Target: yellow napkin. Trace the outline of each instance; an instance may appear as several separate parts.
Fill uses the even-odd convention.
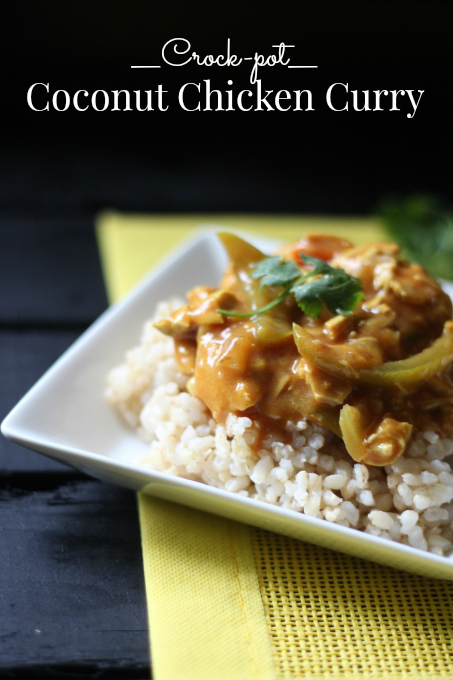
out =
[[[294,680],[299,677],[314,680],[354,680],[448,678],[453,676],[453,583],[422,578],[167,502],[138,494],[150,631],[153,677],[158,680]],[[376,224],[370,220],[280,217],[202,216],[178,217],[123,216],[111,213],[99,217],[97,231],[106,284],[111,301],[118,299],[174,245],[202,224],[218,224],[291,241],[308,232],[339,233],[357,244],[382,237]]]

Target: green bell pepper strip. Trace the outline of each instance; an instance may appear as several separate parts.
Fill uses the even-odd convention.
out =
[[[413,388],[427,379],[444,371],[453,361],[453,321],[446,321],[442,335],[430,346],[421,352],[406,359],[385,363],[369,368],[354,365],[354,358],[365,361],[366,357],[360,355],[360,339],[347,344],[349,354],[353,360],[345,361],[345,345],[328,345],[313,337],[308,331],[294,324],[293,329],[294,339],[299,353],[318,367],[333,375],[347,380],[358,385],[367,385],[384,388],[390,388],[396,386],[403,390]]]
[[[255,336],[258,343],[263,344],[271,344],[292,339],[290,310],[285,306],[275,306],[286,297],[287,291],[278,296],[271,288],[261,289],[260,282],[251,276],[253,268],[257,263],[267,257],[264,253],[234,234],[227,232],[222,232],[217,234],[229,257],[231,269],[235,276],[239,292],[239,299],[252,311],[244,313],[229,310],[217,309],[218,312],[232,318],[250,318],[255,328]],[[273,310],[271,314],[263,314],[259,316],[253,316],[253,310],[259,310],[264,313],[268,308]]]

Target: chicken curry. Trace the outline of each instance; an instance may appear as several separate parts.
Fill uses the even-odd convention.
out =
[[[433,430],[445,435],[453,433],[453,328],[451,300],[421,266],[399,260],[398,245],[386,243],[373,243],[357,247],[345,240],[330,236],[307,236],[272,259],[283,275],[281,284],[257,276],[258,265],[268,259],[266,255],[233,234],[218,234],[231,260],[218,289],[200,285],[189,292],[187,304],[155,325],[159,330],[173,337],[179,370],[188,377],[187,389],[206,404],[217,421],[224,423],[229,413],[248,416],[254,421],[258,435],[254,445],[258,450],[260,442],[270,434],[284,441],[286,424],[304,417],[329,429],[343,439],[347,451],[355,461],[380,466],[394,462],[405,450],[414,428],[420,431]],[[300,300],[307,299],[312,282],[322,282],[315,290],[330,290],[331,302],[319,295],[314,306],[304,307]],[[351,291],[349,308],[343,309],[339,295],[348,285]],[[290,289],[290,276],[298,275],[297,288]],[[332,272],[339,275],[338,285],[333,284]]]

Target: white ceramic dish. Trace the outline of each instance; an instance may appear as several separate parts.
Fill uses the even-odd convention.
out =
[[[440,557],[340,526],[194,482],[143,469],[134,464],[135,460],[145,453],[147,447],[117,417],[103,400],[105,377],[110,368],[122,361],[125,351],[136,344],[144,320],[150,316],[157,301],[175,294],[182,295],[190,288],[198,284],[217,285],[225,264],[224,252],[213,233],[207,232],[188,242],[174,253],[124,300],[110,308],[49,370],[16,406],[2,423],[2,432],[10,440],[72,466],[97,478],[156,496],[257,526],[363,558],[427,576],[453,580],[453,557]],[[256,244],[269,249],[270,243],[259,240]],[[453,293],[451,284],[446,284],[449,293]]]

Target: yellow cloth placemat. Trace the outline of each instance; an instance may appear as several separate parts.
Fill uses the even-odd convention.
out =
[[[351,680],[453,678],[453,583],[422,578],[170,503],[138,494],[154,680],[294,680],[299,677],[314,680]],[[291,241],[308,232],[337,232],[358,244],[381,237],[377,224],[370,220],[338,220],[314,218],[217,216],[163,217],[127,216],[110,213],[99,217],[97,233],[106,283],[111,302],[121,297],[162,255],[202,224],[218,224]]]
[[[222,518],[157,499],[139,495],[139,507],[151,637],[151,651],[153,675],[157,680],[183,679],[204,680],[210,678],[218,680],[274,680],[276,676],[248,527]]]

